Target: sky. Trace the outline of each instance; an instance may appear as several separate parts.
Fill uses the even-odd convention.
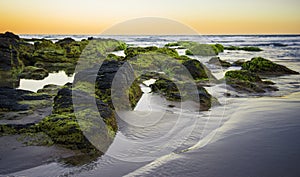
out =
[[[150,17],[165,18],[189,27],[201,34],[300,34],[300,0],[0,0],[0,32],[11,31],[18,34],[100,34],[104,31],[107,31],[117,24],[126,22],[136,18]],[[141,31],[136,30],[135,33],[148,33],[152,31],[155,34],[166,33],[169,31],[160,31],[156,29],[159,24],[152,25],[147,23],[147,28],[140,29]],[[115,33],[122,33],[122,32],[115,29]],[[130,24],[134,26],[140,24]]]

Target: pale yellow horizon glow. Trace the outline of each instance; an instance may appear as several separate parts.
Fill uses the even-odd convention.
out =
[[[121,0],[56,0],[0,0],[0,22],[1,20],[0,32],[11,31],[18,34],[99,34],[114,25],[132,19],[143,17],[159,17],[174,20],[191,27],[201,34],[300,34],[300,0],[224,0],[220,1],[214,0]],[[147,30],[155,34],[165,34],[166,32],[152,29],[150,24]],[[141,29],[134,32],[138,34],[143,34],[145,29]],[[169,33],[176,33],[176,30]]]

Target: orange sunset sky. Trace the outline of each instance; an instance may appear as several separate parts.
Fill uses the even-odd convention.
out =
[[[20,34],[98,34],[116,24],[128,20],[141,17],[158,17],[171,19],[192,27],[198,32],[202,34],[300,34],[300,0],[0,0],[0,32],[10,31]],[[159,34],[161,32],[157,31],[155,33]]]

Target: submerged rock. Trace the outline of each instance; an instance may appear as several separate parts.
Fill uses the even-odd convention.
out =
[[[256,58],[252,58],[251,61],[248,61],[241,65],[243,70],[247,70],[251,72],[255,73],[261,76],[277,76],[291,74],[299,74],[299,72],[294,71],[290,69],[285,66],[277,64],[271,61],[261,57],[254,57]]]
[[[225,73],[225,77],[226,83],[230,85],[232,87],[238,92],[245,93],[264,93],[268,91],[275,91],[279,90],[276,88],[278,87],[270,86],[275,84],[269,81],[262,81],[260,77],[257,75],[248,71],[242,70],[235,70],[233,71],[228,71]]]
[[[207,62],[210,64],[211,64],[224,67],[231,67],[231,64],[228,62],[221,60],[220,57],[213,57]]]

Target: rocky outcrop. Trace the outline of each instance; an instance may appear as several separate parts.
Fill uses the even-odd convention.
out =
[[[278,90],[277,87],[271,86],[275,84],[269,81],[262,81],[260,77],[257,75],[248,71],[242,70],[235,70],[233,71],[227,71],[225,74],[225,79],[227,84],[234,88],[237,92],[244,93],[264,93],[268,91],[276,91]]]
[[[166,47],[179,46],[184,48],[187,49],[186,55],[192,55],[209,56],[215,56],[224,51],[224,46],[220,44],[201,44],[197,42],[187,41],[179,41],[175,43],[170,43],[165,45]]]
[[[247,70],[251,72],[255,73],[261,76],[277,76],[291,74],[299,74],[299,72],[294,71],[290,69],[285,66],[277,64],[271,61],[261,57],[257,57],[253,58],[249,61],[248,61],[241,65],[243,70]]]
[[[230,46],[228,47],[224,47],[225,50],[240,50],[254,52],[258,52],[263,51],[263,50],[257,47],[253,47],[249,46],[244,47]]]
[[[213,75],[209,69],[203,64],[197,60],[191,59],[189,59],[182,62],[182,63],[187,69],[188,70],[195,81],[206,81],[215,83],[217,80]],[[181,73],[177,73],[175,74],[179,74]]]
[[[14,83],[19,80],[18,79],[18,74],[22,71],[23,67],[23,62],[19,59],[18,44],[19,37],[15,35],[12,33],[7,32],[4,34],[0,34],[0,64],[1,62],[0,68],[0,72],[1,78],[0,85],[3,86],[14,87],[15,85],[10,83]]]
[[[28,79],[41,80],[45,78],[49,75],[48,71],[42,68],[38,68],[33,66],[26,66],[20,75],[20,78]]]
[[[227,67],[231,67],[231,64],[228,62],[221,60],[220,57],[213,57],[207,62],[210,64],[217,65],[215,66]]]
[[[213,105],[219,105],[219,103],[216,98],[212,97],[206,90],[206,89],[198,85],[197,88],[196,92],[192,89],[196,86],[190,85],[190,83],[186,83],[178,82],[176,83],[162,76],[158,79],[157,79],[155,83],[150,85],[152,92],[162,94],[167,100],[174,101],[188,101],[186,100],[195,101],[199,101],[200,106],[199,110],[202,111],[206,111],[210,109]],[[178,91],[181,90],[182,92]]]

